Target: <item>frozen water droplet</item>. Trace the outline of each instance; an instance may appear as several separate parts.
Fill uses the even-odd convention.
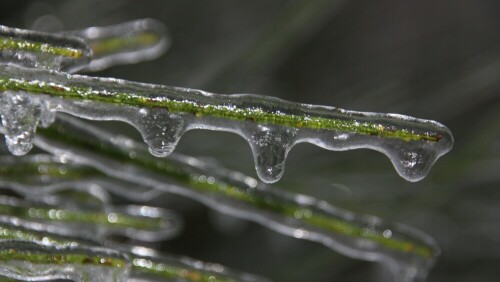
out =
[[[293,145],[295,141],[296,130],[279,128],[274,128],[267,126],[257,126],[258,129],[250,135],[249,142],[254,156],[255,166],[259,178],[268,183],[272,183],[278,181],[284,173],[286,156]]]
[[[44,123],[48,125],[50,115],[44,102],[37,97],[21,92],[17,92],[5,91],[0,97],[0,113],[5,132],[4,131],[7,147],[15,155],[23,155],[31,150],[35,132],[41,116],[44,116]]]
[[[138,112],[143,116],[139,117],[135,123],[135,125],[141,133],[143,138],[149,147],[149,151],[154,155],[160,157],[164,157],[170,154],[175,148],[179,140],[185,129],[185,123],[183,117],[170,113],[164,109],[142,109]]]
[[[426,142],[409,141],[403,144],[390,140],[385,141],[380,147],[388,156],[399,175],[405,179],[412,182],[418,181],[424,178],[430,171],[433,165],[439,157],[447,152],[451,148],[453,141],[451,134],[445,134],[438,144],[433,144]]]

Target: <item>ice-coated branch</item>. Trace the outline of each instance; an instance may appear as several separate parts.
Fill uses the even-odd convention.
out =
[[[124,281],[130,270],[130,263],[127,257],[114,250],[97,247],[61,246],[47,245],[39,243],[19,240],[6,240],[0,242],[0,275],[11,278],[32,281],[63,279],[70,279],[74,281],[111,281],[115,282]]]
[[[13,63],[29,67],[74,71],[81,69],[91,61],[92,57],[92,52],[89,45],[82,39],[74,36],[40,32],[35,31],[12,28],[0,25],[0,63]]]
[[[234,132],[244,137],[249,143],[253,152],[258,175],[264,182],[276,182],[283,173],[287,154],[294,145],[301,142],[308,142],[330,150],[343,150],[367,148],[379,151],[387,155],[400,175],[410,181],[417,181],[425,177],[436,160],[451,149],[454,139],[446,127],[436,122],[399,115],[355,112],[331,107],[310,105],[290,102],[275,98],[253,95],[224,95],[207,93],[203,91],[183,88],[138,83],[116,79],[71,75],[54,71],[31,69],[9,65],[0,65],[0,100],[6,104],[0,108],[8,145],[13,153],[22,154],[29,150],[35,129],[40,120],[50,122],[54,111],[64,112],[84,118],[96,120],[120,120],[131,124],[140,131],[151,152],[157,156],[165,156],[171,153],[184,132],[194,129],[205,129]]]
[[[118,178],[142,186],[147,186],[165,192],[176,193],[197,200],[214,209],[234,216],[254,221],[283,234],[321,243],[349,257],[386,263],[398,272],[402,271],[410,276],[407,281],[424,277],[440,251],[433,239],[419,231],[404,225],[386,223],[375,217],[355,214],[334,207],[325,202],[307,196],[288,193],[259,182],[251,177],[191,158],[173,153],[169,157],[160,159],[147,154],[146,146],[124,137],[110,134],[77,120],[67,117],[46,129],[40,129],[35,144],[40,148],[71,161],[92,167],[114,178]]]
[[[100,211],[82,207],[76,208],[78,204],[68,202],[68,199],[58,199],[52,198],[48,201],[38,200],[40,201],[28,200],[12,197],[0,196],[0,215],[17,217],[26,220],[36,221],[51,225],[66,226],[71,231],[78,233],[91,233],[100,237],[104,237],[110,234],[119,234],[136,239],[152,241],[162,240],[177,235],[182,226],[182,221],[176,213],[158,208],[143,206],[133,206],[115,207],[108,205],[104,205],[104,211]]]
[[[11,189],[22,195],[34,198],[54,194],[61,192],[76,191],[81,191],[90,195],[94,195],[103,202],[108,195],[103,195],[103,190],[110,192],[114,195],[126,198],[130,200],[142,202],[151,200],[158,196],[161,192],[151,187],[140,186],[123,181],[119,179],[110,177],[99,171],[91,167],[78,164],[70,161],[62,156],[58,156],[42,154],[34,154],[21,157],[7,155],[0,157],[0,187]]]
[[[0,251],[5,244],[11,245],[13,241],[23,244],[30,242],[41,245],[48,249],[58,249],[70,247],[84,249],[93,249],[97,247],[111,249],[130,260],[130,278],[138,278],[142,281],[181,281],[204,282],[232,282],[240,281],[245,282],[268,281],[267,279],[253,275],[232,270],[219,264],[204,262],[185,257],[166,256],[158,254],[153,250],[141,247],[130,247],[91,237],[85,237],[77,233],[68,233],[66,229],[51,228],[46,225],[41,225],[28,221],[21,221],[14,217],[6,218],[0,216]],[[26,265],[32,265],[34,258],[28,253],[17,257],[19,261]],[[24,271],[18,272],[16,277],[26,279],[31,273],[25,268]],[[57,265],[57,262],[48,262],[47,269],[53,269],[51,263]],[[53,275],[63,275],[66,273],[55,270]],[[128,277],[128,273],[120,273],[120,277],[124,278]],[[100,275],[103,271],[95,269],[95,275]]]

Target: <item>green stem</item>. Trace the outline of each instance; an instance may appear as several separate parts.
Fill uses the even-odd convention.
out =
[[[227,96],[228,102],[224,103],[221,101],[222,95],[208,97],[200,94],[199,100],[194,97],[197,91],[193,90],[132,83],[123,81],[118,83],[115,79],[109,82],[104,79],[95,79],[82,76],[76,76],[64,75],[64,82],[56,82],[52,79],[42,79],[50,74],[37,69],[40,74],[36,79],[28,79],[0,76],[0,91],[23,91],[33,94],[42,94],[60,98],[92,101],[110,104],[152,108],[162,108],[172,113],[191,114],[198,118],[206,116],[235,121],[250,121],[260,124],[269,124],[300,129],[327,130],[365,135],[369,135],[406,141],[426,141],[437,142],[443,138],[443,133],[431,128],[416,130],[409,125],[403,125],[406,121],[392,117],[377,118],[357,113],[342,112],[331,107],[332,117],[327,117],[323,114],[316,114],[311,105],[294,104],[300,114],[288,113],[287,108],[280,109],[276,100],[263,97],[243,97]],[[150,90],[156,93],[151,95],[115,89],[116,85],[124,85],[146,93]],[[104,90],[90,85],[96,84],[104,85]],[[291,105],[291,102],[279,101],[279,104]],[[240,106],[248,99],[250,106]],[[218,103],[210,104],[207,100],[212,100]],[[170,98],[169,93],[179,98]],[[61,79],[55,75],[54,80]],[[324,111],[323,107],[318,111]],[[276,109],[271,111],[271,107]]]
[[[153,259],[146,257],[137,256],[133,254],[128,254],[131,258],[133,271],[139,273],[155,276],[167,279],[183,279],[194,282],[227,282],[236,280],[228,277],[224,277],[219,274],[196,270],[180,264],[171,263],[158,259]],[[70,238],[64,238],[56,235],[48,234],[38,231],[26,230],[15,228],[4,227],[0,225],[0,240],[6,240],[10,239],[28,241],[43,242],[63,246],[81,245],[78,240]],[[29,261],[33,260],[30,254],[25,253],[21,255],[18,254],[18,259]],[[34,258],[40,261],[48,263],[53,263],[51,258]],[[4,256],[4,260],[15,259],[7,253]],[[75,259],[76,264],[82,260]]]
[[[75,48],[67,47],[54,46],[49,43],[42,43],[34,41],[19,39],[11,37],[4,37],[0,36],[0,50],[9,50],[15,52],[23,51],[25,52],[29,52],[44,53],[57,56],[72,58],[76,59],[83,57],[83,52]]]
[[[91,265],[118,268],[122,268],[126,265],[125,261],[117,258],[98,256],[93,256],[85,254],[71,253],[50,254],[29,250],[21,250],[14,248],[0,250],[0,261],[8,261],[17,260],[24,261],[36,264],[50,264],[54,265],[67,264],[72,264]]]
[[[36,220],[41,220],[58,222],[81,223],[86,224],[103,225],[116,228],[131,228],[149,230],[154,230],[161,229],[161,219],[159,218],[135,217],[120,213],[112,212],[105,213],[101,212],[92,212],[71,210],[56,208],[30,206],[32,207],[17,206],[6,204],[0,204],[0,214]]]

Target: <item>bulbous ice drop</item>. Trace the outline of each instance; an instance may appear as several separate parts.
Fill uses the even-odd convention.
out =
[[[165,157],[173,151],[185,130],[185,122],[182,117],[170,113],[164,109],[146,109],[144,108],[139,110],[140,117],[137,118],[134,125],[141,133],[143,138],[149,147],[150,153],[158,157]]]
[[[16,92],[6,91],[0,98],[0,115],[2,119],[2,123],[7,147],[11,153],[18,156],[23,155],[31,150],[36,128],[39,123],[44,127],[48,126],[52,122],[55,117],[47,108],[46,102],[38,97],[21,92]]]
[[[250,130],[248,140],[252,150],[254,158],[256,170],[259,178],[268,183],[272,183],[278,181],[284,173],[286,156],[287,156],[288,152],[295,142],[294,138],[296,134],[295,129],[264,126],[259,126],[255,129]]]
[[[0,26],[0,63],[11,63],[30,67],[61,70],[68,71],[75,71],[81,69],[89,63],[92,56],[92,52],[89,46],[83,39],[69,35],[61,35]]]
[[[11,278],[28,281],[39,281],[63,279],[67,279],[75,281],[87,281],[92,282],[111,281],[116,282],[127,281],[129,274],[131,265],[127,257],[121,253],[110,249],[100,247],[66,246],[62,247],[20,240],[6,240],[0,242],[0,275]]]
[[[88,44],[93,52],[93,56],[92,61],[83,69],[87,71],[94,71],[101,70],[116,65],[136,63],[142,61],[155,59],[164,53],[170,44],[170,40],[167,35],[166,28],[161,22],[151,19],[142,19],[109,26],[97,27],[92,27],[81,30],[63,33],[77,36],[83,38]]]
[[[38,147],[51,153],[63,155],[67,158],[96,168],[106,174],[139,185],[148,185],[162,191],[180,194],[201,202],[214,209],[227,214],[256,222],[285,235],[318,242],[340,253],[353,258],[382,262],[389,266],[398,280],[413,281],[424,278],[439,254],[439,249],[434,240],[426,234],[404,225],[387,223],[380,219],[372,216],[360,215],[334,207],[325,202],[303,195],[289,193],[258,182],[252,178],[210,163],[174,153],[166,158],[155,158],[147,154],[146,146],[125,137],[119,137],[89,125],[82,121],[68,116],[60,116],[53,127],[40,130],[35,142]],[[294,136],[289,131],[285,136]]]
[[[0,65],[0,92],[11,91],[25,91],[34,95],[41,95],[50,102],[51,110],[66,112],[80,117],[98,120],[120,120],[128,122],[141,130],[146,142],[153,144],[153,149],[160,148],[157,155],[165,155],[172,149],[183,130],[203,129],[234,132],[251,141],[251,136],[258,133],[258,126],[255,132],[249,132],[245,129],[249,122],[279,129],[273,130],[270,138],[279,139],[275,134],[289,130],[295,131],[295,136],[287,147],[291,147],[297,143],[306,142],[312,143],[329,150],[344,150],[367,148],[379,151],[387,155],[402,177],[410,181],[416,181],[426,176],[433,163],[452,148],[453,138],[448,128],[436,122],[392,114],[366,113],[342,110],[337,108],[294,103],[279,99],[254,95],[230,95],[212,94],[197,90],[157,85],[144,84],[115,79],[72,75],[51,71],[30,69],[9,65]],[[283,159],[283,150],[272,153],[268,147],[254,147],[264,151],[259,153],[257,158],[266,167],[257,164],[257,168],[265,176],[264,181],[275,181],[279,177]],[[164,110],[165,120],[149,123],[153,128],[149,130],[144,130],[144,122],[138,113],[145,109]],[[149,132],[155,132],[156,128],[163,128],[149,140]],[[158,141],[158,137],[163,135],[163,141]],[[173,120],[175,126],[170,129]],[[268,168],[273,168],[267,174]]]

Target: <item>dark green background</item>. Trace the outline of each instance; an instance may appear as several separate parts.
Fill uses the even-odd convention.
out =
[[[277,0],[239,1],[232,0],[124,1],[73,0],[69,1],[4,1],[0,10],[0,24],[17,27],[53,31],[77,29],[95,25],[105,25],[146,17],[158,19],[169,27],[173,43],[172,48],[158,60],[134,65],[116,67],[96,74],[139,81],[197,88],[219,93],[257,93],[308,103],[329,105],[356,110],[399,113],[436,120],[450,127],[456,140],[454,150],[436,163],[428,178],[418,183],[408,183],[399,177],[383,155],[370,151],[329,152],[310,145],[301,144],[291,151],[283,179],[275,185],[281,188],[321,198],[337,206],[361,213],[375,214],[387,220],[405,223],[423,230],[436,238],[443,252],[428,281],[498,281],[500,274],[500,94],[500,2],[495,0],[469,1],[465,0],[423,1],[384,0],[338,1],[314,0],[292,1]],[[282,236],[257,225],[215,213],[190,200],[168,195],[149,204],[178,209],[186,217],[186,229],[180,237],[162,244],[162,251],[186,255],[269,277],[277,281],[390,281],[389,271],[375,264],[348,259],[320,245]],[[250,150],[240,137],[226,133],[197,131],[185,134],[177,151],[192,155],[213,158],[229,167],[255,176]],[[120,124],[120,131],[138,136],[130,127]]]

